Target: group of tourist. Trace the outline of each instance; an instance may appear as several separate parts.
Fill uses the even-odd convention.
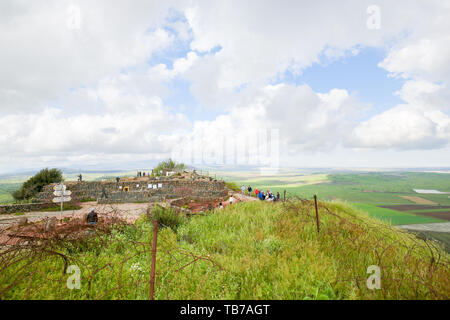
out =
[[[276,194],[276,195],[269,190],[266,191],[266,192],[256,189],[255,190],[255,196],[261,200],[272,201],[279,201],[280,199],[280,195],[278,191]],[[250,186],[246,187],[248,188],[246,189],[245,186],[241,186],[241,190],[244,195],[245,193],[245,189],[246,191],[247,189],[247,193],[250,197],[252,194],[253,188]]]
[[[260,200],[273,201],[279,201],[280,199],[280,195],[278,191],[276,195],[269,190],[266,191],[266,192],[255,189],[255,194]]]
[[[145,172],[138,171],[137,173],[137,177],[145,177],[147,175],[149,178],[150,176],[150,172],[147,173]]]

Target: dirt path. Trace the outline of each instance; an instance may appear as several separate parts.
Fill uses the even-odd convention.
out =
[[[254,201],[258,200],[257,198],[253,197],[240,193],[235,192],[234,194],[233,192],[233,198],[234,198],[240,202]]]
[[[99,215],[104,214],[111,214],[115,213],[131,222],[135,221],[141,214],[145,212],[148,206],[148,203],[138,203],[116,204],[98,204],[94,202],[81,203],[82,208],[79,210],[71,210],[63,211],[62,216],[63,218],[68,217],[80,217],[89,212],[91,208],[94,208]],[[22,217],[26,217],[29,222],[37,222],[52,217],[60,218],[60,211],[57,212],[30,212],[20,216],[12,215],[0,215],[0,229],[5,229],[17,223]]]
[[[97,204],[97,202],[88,202],[84,203],[81,203],[82,208],[79,210],[69,210],[61,212],[63,218],[67,217],[76,218],[82,217],[89,212],[92,207],[99,215],[106,214],[117,214],[131,223],[135,221],[141,214],[145,212],[149,205],[149,203],[136,203],[114,204]],[[33,223],[52,217],[60,218],[60,212],[41,212],[29,212],[23,215],[18,216],[14,215],[0,215],[0,230],[6,229],[18,223],[22,217],[26,217],[29,222]],[[236,202],[256,201],[258,199],[239,193],[233,193],[233,197],[237,200]],[[228,201],[223,201],[223,205],[225,206],[229,205]]]
[[[417,231],[424,231],[445,232],[449,232],[450,234],[450,222],[446,222],[442,223],[436,223],[422,224],[404,225],[398,226],[398,228]]]

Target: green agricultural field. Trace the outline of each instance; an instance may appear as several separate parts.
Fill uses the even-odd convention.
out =
[[[429,217],[421,216],[419,211],[402,212],[376,207],[378,206],[401,205],[413,205],[417,203],[401,197],[416,197],[431,201],[438,205],[450,205],[450,196],[443,194],[418,194],[412,189],[432,189],[450,193],[450,174],[442,173],[402,172],[380,172],[358,173],[326,174],[319,173],[315,174],[301,174],[293,172],[283,171],[275,176],[260,176],[256,173],[244,173],[234,172],[225,177],[225,179],[234,179],[238,185],[250,185],[255,189],[269,190],[282,194],[286,189],[286,197],[291,198],[296,197],[310,199],[316,194],[319,199],[328,201],[339,200],[357,204],[361,210],[364,204],[364,209],[375,217],[390,221],[394,224],[407,224],[440,222],[441,220]]]
[[[268,185],[264,183],[259,184],[277,191],[286,189],[288,195],[309,198],[315,194],[322,199],[329,200],[334,200],[338,199],[356,203],[364,203],[378,205],[415,204],[411,201],[400,197],[403,196],[413,196],[422,198],[433,201],[441,205],[450,205],[450,199],[448,195],[442,195],[418,194],[412,189],[434,189],[446,192],[450,192],[450,174],[428,173],[358,173],[356,174],[330,174],[324,178],[322,174],[320,177],[330,181],[317,184],[291,187],[287,184],[283,186],[275,185]]]
[[[358,209],[368,213],[372,217],[385,221],[394,225],[419,224],[439,222],[446,222],[446,221],[434,218],[417,215],[407,212],[401,212],[389,209],[383,208],[368,204],[362,204],[354,203],[353,206]]]
[[[11,194],[12,192],[16,190],[20,187],[21,183],[4,183],[0,182],[0,204],[3,203],[10,203],[14,201],[14,199]]]

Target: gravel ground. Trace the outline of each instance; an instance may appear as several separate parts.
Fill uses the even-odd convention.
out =
[[[135,221],[141,214],[145,212],[148,206],[148,203],[138,203],[116,204],[98,204],[94,202],[81,203],[82,209],[78,210],[73,210],[63,211],[62,217],[80,217],[89,212],[91,208],[94,208],[99,215],[116,213],[131,222]],[[20,218],[24,217],[28,218],[28,222],[37,222],[52,217],[60,218],[60,211],[56,212],[29,212],[23,215],[18,216],[14,215],[0,215],[0,229],[5,229],[15,224],[17,224]]]

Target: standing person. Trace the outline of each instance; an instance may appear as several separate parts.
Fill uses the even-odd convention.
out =
[[[247,191],[248,189],[248,194],[250,197],[252,190],[252,189],[250,185],[249,184]]]
[[[255,189],[255,196],[259,197],[259,193],[258,189]]]
[[[279,192],[277,192],[276,199],[278,202],[280,200],[280,196]]]
[[[233,196],[231,195],[229,199],[230,205],[232,205],[234,200]]]
[[[243,185],[242,184],[241,189],[242,194],[245,194],[245,186]]]
[[[102,186],[102,192],[101,199],[106,198],[107,199],[108,198],[106,192],[106,190],[104,186]]]

